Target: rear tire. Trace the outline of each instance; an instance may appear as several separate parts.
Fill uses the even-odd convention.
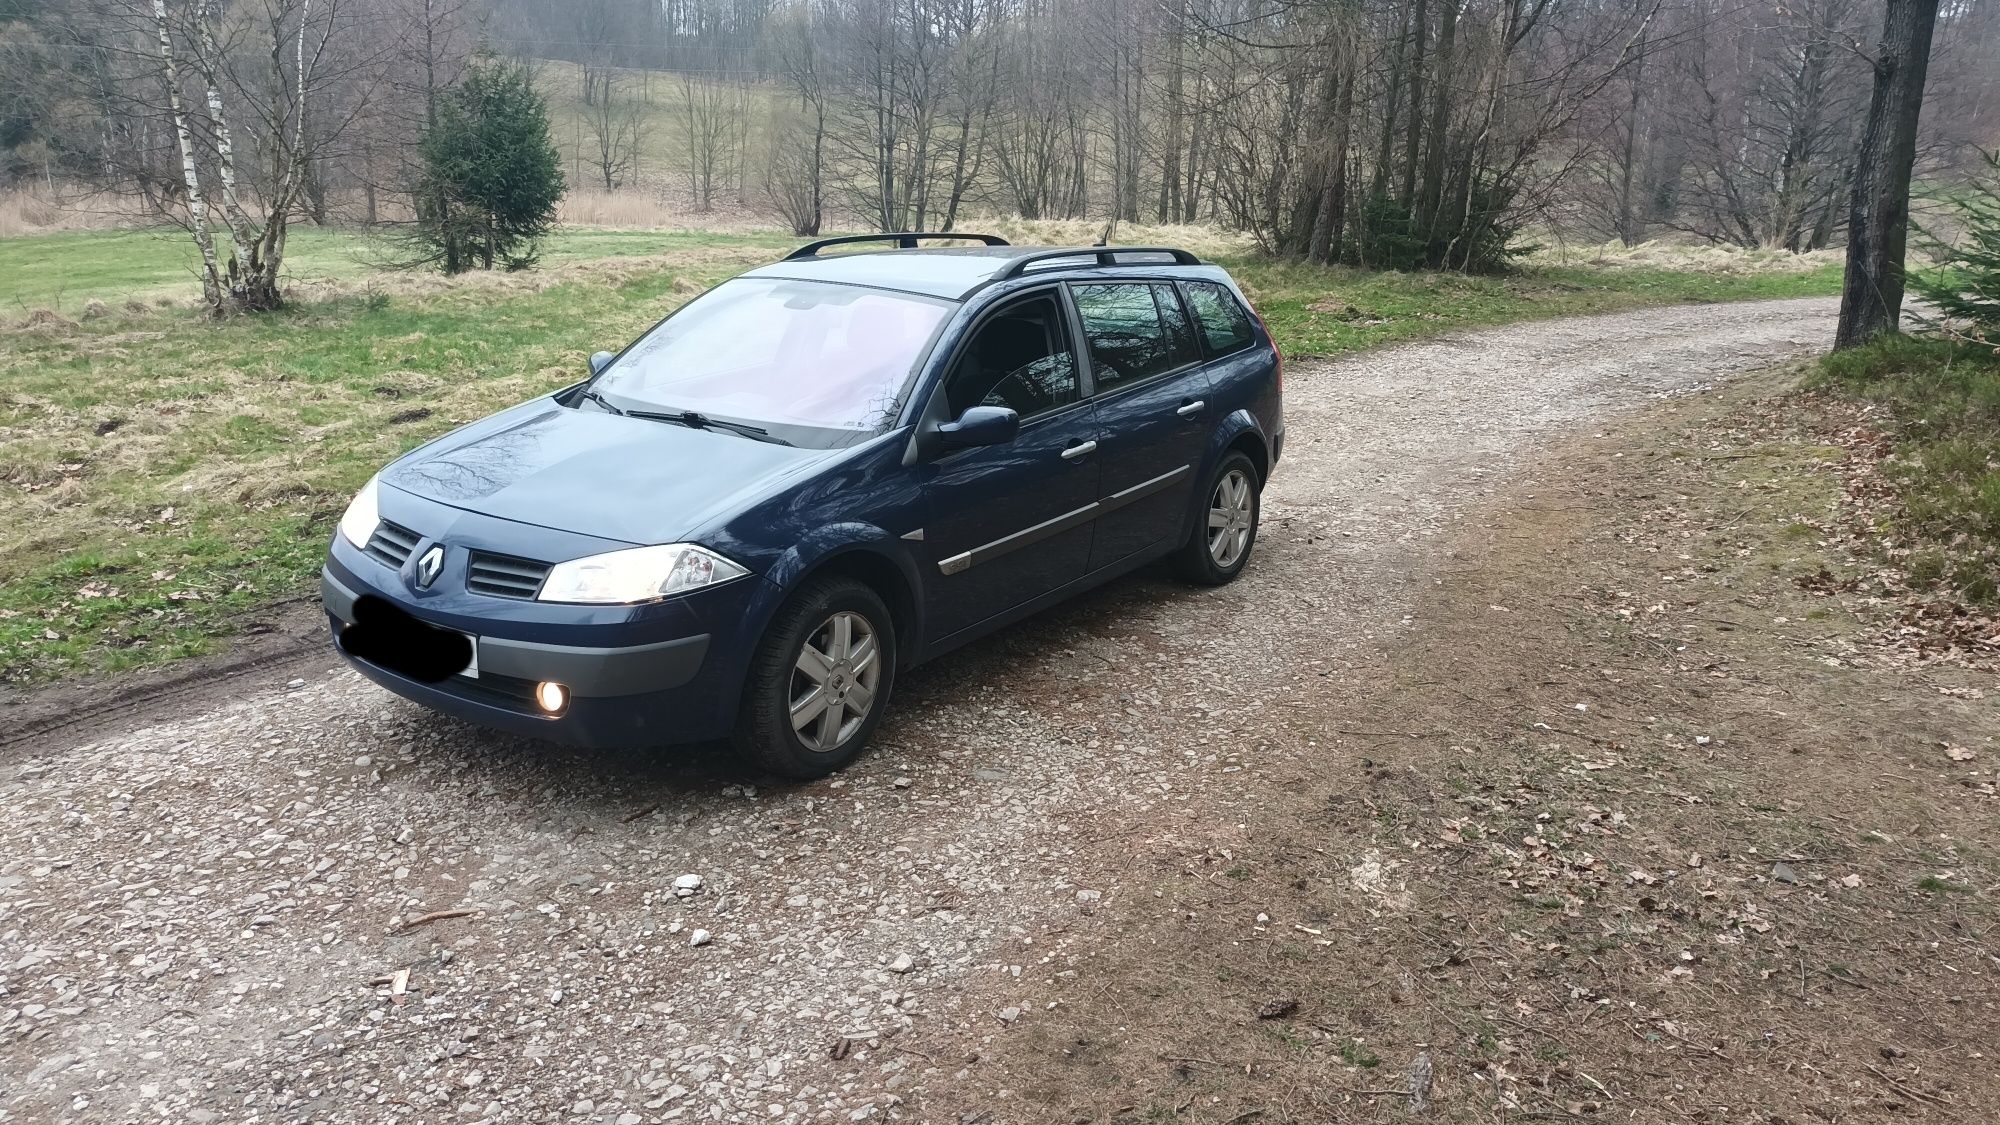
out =
[[[887,705],[893,686],[897,657],[894,625],[885,603],[870,587],[849,577],[811,579],[788,600],[771,622],[752,657],[733,740],[740,753],[758,768],[798,781],[823,777],[845,767],[862,752]]]
[[[1199,585],[1218,586],[1233,581],[1244,569],[1254,548],[1258,529],[1262,481],[1251,458],[1238,450],[1225,454],[1203,486],[1203,500],[1187,541],[1172,558],[1175,571],[1183,578]]]

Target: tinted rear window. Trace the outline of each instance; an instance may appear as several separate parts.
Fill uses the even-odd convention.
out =
[[[1249,347],[1254,341],[1255,336],[1250,317],[1235,296],[1225,285],[1209,282],[1186,282],[1183,288],[1209,354],[1219,356]]]
[[[1138,381],[1180,367],[1194,358],[1181,313],[1168,287],[1141,282],[1074,285],[1072,291],[1089,346],[1096,386],[1099,391]]]

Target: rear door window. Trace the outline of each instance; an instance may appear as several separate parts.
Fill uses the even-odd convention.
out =
[[[1195,358],[1185,318],[1169,287],[1142,282],[1076,284],[1071,289],[1088,343],[1096,387],[1099,392],[1143,380],[1184,366]]]
[[[1186,282],[1182,287],[1199,328],[1205,347],[1211,356],[1225,355],[1251,346],[1256,338],[1250,317],[1236,297],[1226,286],[1211,282]]]

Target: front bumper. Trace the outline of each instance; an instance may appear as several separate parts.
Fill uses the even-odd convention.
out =
[[[336,646],[355,669],[382,687],[428,707],[493,728],[583,747],[632,747],[707,740],[724,736],[733,724],[742,670],[706,631],[659,641],[628,645],[559,644],[495,634],[521,627],[502,618],[471,619],[433,610],[370,584],[341,563],[337,550],[322,573],[321,595]],[[352,655],[338,642],[342,629],[354,620],[353,603],[364,594],[378,596],[433,624],[475,635],[479,677],[454,676],[440,683],[420,682]],[[543,680],[560,682],[570,689],[570,703],[560,715],[547,715],[534,703],[534,685]],[[760,579],[746,579],[727,603],[754,594]],[[609,625],[579,626],[593,635],[620,631]],[[744,614],[744,607],[725,606],[724,613]]]

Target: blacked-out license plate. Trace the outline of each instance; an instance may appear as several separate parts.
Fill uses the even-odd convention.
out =
[[[353,656],[420,682],[437,683],[455,675],[478,677],[476,636],[423,622],[392,603],[372,595],[364,595],[354,602],[354,620],[340,632],[340,645]]]

